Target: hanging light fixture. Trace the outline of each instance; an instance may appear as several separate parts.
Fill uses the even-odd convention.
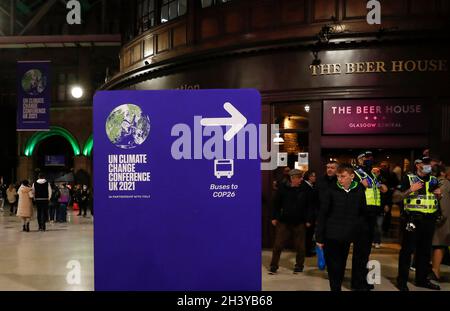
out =
[[[280,133],[276,133],[274,138],[273,141],[274,144],[280,145],[284,143],[284,139],[282,138]]]
[[[310,105],[305,105],[304,110],[305,108],[305,112],[309,113],[310,109]]]

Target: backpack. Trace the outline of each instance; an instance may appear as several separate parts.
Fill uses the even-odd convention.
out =
[[[59,198],[59,202],[62,203],[67,203],[69,200],[69,196],[70,194],[68,189],[66,188],[62,188],[64,189],[61,189]]]

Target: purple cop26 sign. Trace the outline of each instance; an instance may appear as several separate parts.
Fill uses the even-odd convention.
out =
[[[95,271],[95,290],[261,290],[261,213],[260,160],[248,157],[236,156],[237,151],[225,152],[245,123],[259,124],[261,111],[259,93],[254,90],[203,90],[199,91],[112,91],[98,92],[94,99],[94,180],[96,215],[94,227]],[[223,150],[223,157],[217,156]]]
[[[50,74],[50,61],[35,61],[31,62],[17,62],[17,88],[18,92],[17,125],[17,131],[38,131],[49,130],[49,119],[51,95]]]
[[[381,100],[326,100],[323,104],[323,134],[420,134],[427,133],[429,128],[427,123],[429,119],[426,110],[426,106],[422,100],[406,99],[401,99],[389,100],[383,99]]]

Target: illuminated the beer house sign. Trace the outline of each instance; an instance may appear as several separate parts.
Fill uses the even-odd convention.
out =
[[[433,59],[429,60],[394,60],[389,62],[381,61],[350,62],[341,64],[341,63],[324,64],[316,65],[310,65],[309,68],[312,76],[332,75],[341,74],[381,73],[397,73],[420,72],[448,72],[448,60],[444,59]]]
[[[428,117],[425,104],[421,100],[402,99],[400,100],[334,100],[324,101],[323,106],[323,134],[419,134],[428,132]]]

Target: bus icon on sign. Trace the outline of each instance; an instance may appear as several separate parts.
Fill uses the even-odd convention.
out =
[[[233,160],[229,159],[217,160],[218,159],[214,160],[214,175],[219,179],[224,176],[228,177],[226,178],[231,178],[234,174],[234,165]]]

